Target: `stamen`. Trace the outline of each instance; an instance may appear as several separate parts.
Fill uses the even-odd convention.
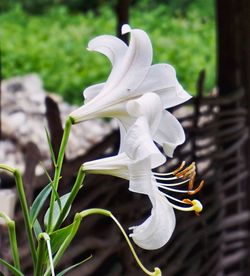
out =
[[[164,186],[169,186],[169,187],[173,186],[177,186],[182,185],[190,181],[191,180],[187,179],[185,180],[180,182],[174,183],[162,183],[157,182],[157,185],[159,183],[159,185]]]
[[[190,207],[182,207],[174,204],[168,201],[168,204],[174,208],[181,211],[194,211],[195,209],[194,210],[194,205]]]
[[[175,170],[173,172],[174,175],[180,171],[182,170],[186,163],[185,161],[182,161],[181,165]]]
[[[182,204],[185,203],[185,204],[189,204],[190,203],[186,203],[182,201],[167,194],[162,192],[163,191],[158,191],[164,196],[165,196],[170,199],[174,201],[178,202]]]
[[[205,181],[203,180],[202,180],[197,188],[193,190],[189,190],[188,193],[189,195],[193,195],[197,193],[201,190],[204,185]]]
[[[182,200],[176,198],[169,195],[168,192],[163,192],[162,190],[178,193],[185,193],[191,195],[198,193],[202,188],[204,184],[204,180],[201,181],[198,186],[194,190],[194,186],[196,174],[196,166],[195,161],[185,168],[185,162],[182,162],[180,166],[175,170],[169,173],[157,173],[153,172],[152,177],[155,181],[156,184],[159,189],[160,194],[171,200],[167,203],[174,208],[183,211],[194,211],[198,215],[202,211],[203,207],[201,203],[197,199],[191,200],[186,198]],[[187,190],[171,188],[172,187],[179,186],[188,182]],[[184,179],[178,182],[173,180],[181,179],[180,178]],[[190,205],[186,207],[181,206],[184,204]],[[169,183],[164,183],[164,181],[173,181]],[[172,201],[179,203],[178,205],[172,203]],[[165,177],[169,175],[171,177]]]
[[[175,177],[165,177],[153,176],[156,178],[154,179],[166,181],[170,180],[174,180],[178,179],[178,178],[174,176]]]
[[[195,162],[192,162],[190,165],[183,170],[179,171],[179,172],[174,174],[177,178],[182,177],[184,177],[190,175],[190,173],[193,173],[195,171],[196,167]]]
[[[175,192],[180,193],[188,193],[188,194],[193,191],[185,190],[179,190],[167,187],[160,185],[157,186],[159,187],[166,190]]]
[[[191,191],[193,189],[195,177],[196,176],[196,172],[194,172],[190,179],[188,187],[188,190]]]
[[[185,166],[186,162],[184,160],[179,167],[173,171],[168,173],[162,173],[154,172],[152,173],[156,176],[161,176],[174,175],[180,171],[181,171],[184,166]]]

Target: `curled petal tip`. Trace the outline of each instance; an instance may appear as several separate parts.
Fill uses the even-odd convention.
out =
[[[93,50],[89,47],[85,48],[89,51],[91,51]]]
[[[127,24],[124,24],[121,29],[121,33],[124,34],[129,33],[131,31],[131,27]]]

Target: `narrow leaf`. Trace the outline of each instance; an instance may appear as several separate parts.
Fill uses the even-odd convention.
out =
[[[13,266],[4,260],[0,258],[0,263],[6,267],[10,272],[12,272],[13,275],[18,276],[24,276],[24,275],[21,271],[17,269]]]
[[[55,203],[53,213],[53,219],[52,224],[53,228],[54,226],[57,221],[60,214],[61,209],[65,206],[66,203],[68,198],[70,195],[70,193],[68,193],[59,198]],[[48,223],[49,213],[50,208],[47,209],[44,219],[44,224],[47,226]],[[70,210],[70,207],[67,214],[66,214],[64,219],[66,218]]]
[[[50,137],[50,136],[46,127],[45,128],[46,136],[49,147],[50,152],[52,161],[55,167],[56,167],[56,160],[52,145],[52,143]]]
[[[64,275],[71,270],[80,265],[84,263],[92,258],[92,255],[89,256],[89,257],[80,262],[65,269],[55,276],[62,276]]]
[[[38,220],[36,219],[33,226],[34,232],[37,239],[38,239],[38,235],[43,232],[43,231]]]
[[[50,184],[48,184],[38,195],[32,205],[30,211],[30,222],[33,227],[34,223],[38,216],[40,211],[42,208],[52,189],[52,185]]]
[[[56,199],[59,206],[60,211],[62,209],[61,200],[57,191],[54,186],[54,182],[51,182],[52,191],[55,196],[55,200]],[[59,180],[61,178],[60,176]]]
[[[61,206],[59,195],[57,191],[54,186],[54,183],[49,174],[47,170],[41,161],[40,164],[42,167],[50,183],[51,187],[53,191],[53,193],[55,196],[56,200],[59,200],[59,206]],[[59,177],[59,181],[61,178],[62,177]]]
[[[52,254],[55,254],[58,250],[66,238],[67,238],[71,231],[73,226],[74,226],[75,222],[73,222],[73,223],[65,227],[55,231],[50,234],[50,238]]]
[[[40,164],[42,167],[50,183],[51,181],[52,183],[52,180],[48,172],[48,171],[43,163],[44,162],[40,162]]]

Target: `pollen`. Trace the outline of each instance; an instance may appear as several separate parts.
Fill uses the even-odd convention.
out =
[[[173,175],[175,175],[183,169],[186,163],[185,161],[182,161],[181,165],[173,171]]]
[[[182,201],[187,204],[188,204],[192,205],[193,209],[193,211],[197,214],[195,215],[199,215],[199,214],[203,209],[203,207],[200,201],[195,199],[193,200],[187,199],[183,199]]]
[[[177,172],[172,173],[178,178],[182,178],[185,179],[189,176],[191,176],[195,173],[196,169],[196,165],[195,162],[192,162],[189,166],[182,170],[180,170],[176,173]]]
[[[189,177],[188,189],[188,193],[189,195],[193,195],[197,193],[201,190],[204,185],[204,180],[202,180],[199,184],[197,188],[193,189],[196,175],[196,166],[195,162],[192,162],[189,166],[184,169],[182,168],[185,166],[185,162],[182,162],[182,163],[179,168],[176,169],[173,173],[177,178],[181,178],[186,179]]]
[[[197,193],[203,188],[205,182],[203,179],[198,186],[198,187],[193,190],[192,191],[193,187],[190,189],[190,187],[188,187],[188,193],[189,195],[193,195]],[[192,180],[193,179],[189,180],[192,181]]]

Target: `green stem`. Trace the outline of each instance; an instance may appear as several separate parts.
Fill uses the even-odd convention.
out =
[[[50,271],[52,276],[55,276],[53,261],[52,256],[50,241],[50,238],[48,234],[44,232],[39,234],[38,239],[39,244],[38,245],[38,259],[36,268],[36,272],[35,276],[43,276],[42,271],[44,260],[45,249],[47,246],[48,255],[50,266]]]
[[[69,196],[64,206],[61,211],[58,219],[53,229],[51,230],[53,231],[58,229],[62,223],[68,211],[74,200],[82,185],[85,175],[85,173],[81,167],[78,172],[77,177]]]
[[[161,273],[160,269],[156,267],[154,271],[155,272],[151,272],[144,267],[136,253],[134,249],[132,244],[131,244],[130,240],[125,231],[121,225],[118,221],[112,214],[110,211],[102,209],[94,208],[93,209],[89,209],[81,212],[80,215],[81,213],[82,218],[89,215],[94,214],[99,214],[107,216],[111,218],[116,224],[122,233],[128,244],[133,256],[135,259],[137,263],[144,273],[151,276],[160,276],[161,274]]]
[[[29,246],[31,251],[32,259],[35,268],[36,262],[37,255],[36,257],[35,243],[33,237],[32,231],[32,227],[30,223],[28,206],[26,196],[24,190],[21,174],[17,169],[14,169],[8,166],[0,164],[0,169],[2,169],[6,170],[14,174],[18,195],[22,209],[22,213],[24,218],[25,226],[28,238]]]
[[[36,253],[35,244],[32,232],[32,227],[30,223],[29,211],[28,208],[26,196],[24,190],[22,178],[20,172],[17,170],[15,170],[14,173],[16,184],[20,202],[21,203],[22,211],[24,219],[29,244],[31,252],[33,264],[35,268],[37,258]]]
[[[42,276],[42,272],[43,268],[44,260],[46,246],[46,242],[44,238],[43,233],[40,233],[38,237],[38,242],[37,257],[37,261],[36,268],[34,276]]]
[[[79,213],[77,213],[74,218],[73,226],[72,227],[71,231],[60,247],[55,256],[53,259],[54,268],[57,265],[64,253],[66,249],[67,249],[71,242],[77,232],[81,222],[82,217],[81,217]],[[44,275],[44,276],[48,276],[50,275],[50,271],[48,268]]]
[[[141,262],[132,245],[129,238],[126,233],[125,231],[117,219],[111,214],[111,216],[110,216],[119,228],[127,242],[130,249],[137,263],[144,273],[148,275],[161,276],[161,271],[158,267],[154,268],[154,272],[147,270]]]
[[[6,170],[7,171],[13,174],[14,174],[15,169],[13,169],[13,168],[9,166],[4,164],[0,164],[0,169]]]
[[[5,214],[2,212],[0,212],[0,217],[4,219],[7,225],[8,229],[9,238],[11,249],[13,259],[14,263],[14,266],[19,270],[21,270],[20,265],[20,259],[17,244],[16,231],[15,226],[15,222],[11,219]]]
[[[72,228],[70,233],[60,248],[55,256],[53,261],[55,266],[59,261],[70,244],[76,233],[83,218],[88,216],[90,215],[97,214],[106,216],[111,218],[116,224],[119,228],[125,238],[134,257],[137,263],[144,273],[150,276],[162,276],[161,271],[160,269],[156,267],[153,272],[150,271],[145,268],[141,262],[134,249],[132,244],[131,244],[130,240],[125,231],[120,224],[117,219],[113,216],[111,212],[104,209],[94,208],[92,209],[88,209],[76,214],[74,220],[74,224]],[[47,272],[43,275],[45,276],[49,276],[49,271],[45,271]]]
[[[66,121],[63,135],[59,151],[58,156],[53,182],[54,189],[57,191],[60,177],[62,166],[64,158],[65,149],[68,141],[69,136],[72,123],[72,121],[70,117],[66,120]],[[54,209],[54,205],[56,197],[54,192],[52,192],[50,202],[50,210],[49,214],[48,223],[47,232],[51,232],[53,225],[52,227]]]

